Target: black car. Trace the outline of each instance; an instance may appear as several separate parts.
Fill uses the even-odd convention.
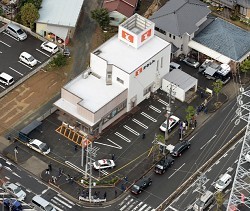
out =
[[[168,156],[163,158],[156,164],[155,169],[155,173],[160,174],[164,174],[167,169],[174,164],[174,159],[170,156]]]
[[[145,189],[152,184],[152,182],[151,178],[143,178],[137,182],[132,186],[131,191],[131,192],[135,194],[139,194]]]
[[[189,141],[185,140],[185,141],[180,142],[177,144],[176,145],[173,150],[171,154],[174,156],[181,156],[183,152],[187,149],[189,149],[191,145]]]

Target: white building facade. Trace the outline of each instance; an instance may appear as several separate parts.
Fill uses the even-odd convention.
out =
[[[128,112],[149,96],[151,92],[154,92],[161,87],[162,78],[169,72],[169,67],[171,48],[169,43],[154,35],[154,23],[136,14],[120,25],[118,35],[113,37],[91,53],[90,60],[90,68],[62,88],[61,99],[54,103],[60,110],[68,114],[80,124],[81,129],[87,133],[96,134],[100,133],[107,127],[127,112]]]

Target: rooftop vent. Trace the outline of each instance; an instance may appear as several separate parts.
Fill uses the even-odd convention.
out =
[[[99,55],[101,52],[101,50],[99,49],[94,52],[95,55]]]

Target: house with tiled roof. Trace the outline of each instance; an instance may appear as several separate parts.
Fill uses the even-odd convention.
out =
[[[117,26],[126,19],[130,17],[134,14],[138,4],[138,0],[104,0],[103,4],[103,8],[107,9],[109,11],[110,21],[110,25]]]

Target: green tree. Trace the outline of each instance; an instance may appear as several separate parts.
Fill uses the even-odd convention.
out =
[[[213,85],[213,90],[215,93],[217,97],[217,103],[218,101],[219,93],[221,92],[223,85],[222,81],[220,80],[215,80],[217,81],[213,82],[212,87]]]
[[[188,122],[189,123],[190,123],[190,121],[195,114],[196,112],[195,108],[192,106],[188,106],[185,111],[186,111],[186,118]],[[189,126],[190,124],[188,124],[188,128]]]
[[[95,20],[99,25],[102,29],[104,29],[108,27],[110,22],[110,20],[109,13],[107,9],[102,8],[100,9],[96,9],[92,11],[91,12],[91,18]]]
[[[222,204],[223,206],[224,198],[222,192],[217,192],[215,195],[216,205],[217,203],[217,209],[215,210],[220,211],[221,209]]]
[[[52,61],[50,63],[51,66],[56,67],[61,67],[65,65],[66,65],[67,61],[67,58],[61,53],[60,53],[55,57],[54,57]]]
[[[19,3],[19,7],[21,8],[23,6],[27,3],[31,3],[35,5],[34,6],[38,9],[40,9],[41,8],[42,0],[21,0]]]
[[[246,78],[246,74],[250,71],[250,59],[247,59],[243,62],[242,63],[240,66],[241,73],[242,71],[245,75],[245,79]]]
[[[32,28],[30,29],[34,29],[34,24],[35,22],[39,17],[38,9],[33,5],[35,4],[30,3],[26,3],[21,9],[21,20],[22,24],[26,26]]]
[[[1,6],[0,9],[0,16],[3,16],[3,10]]]

